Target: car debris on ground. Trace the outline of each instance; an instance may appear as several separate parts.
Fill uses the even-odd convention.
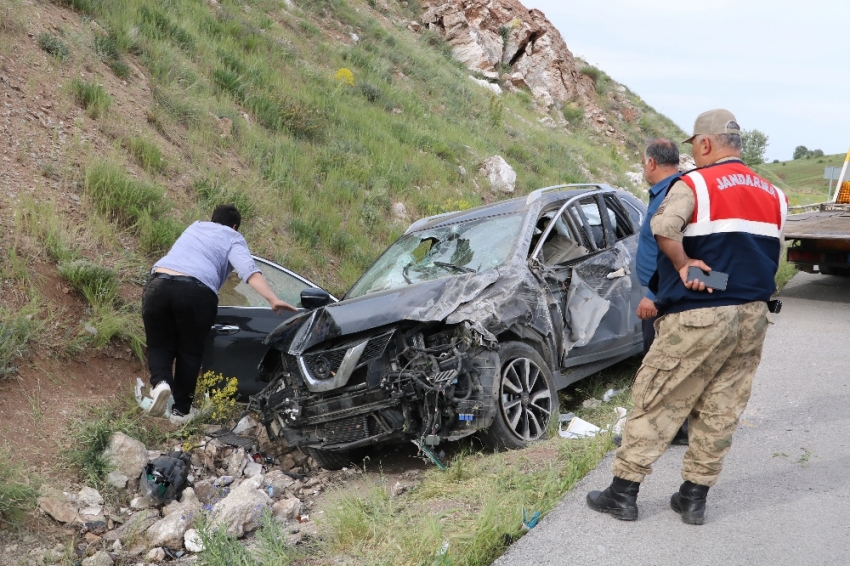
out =
[[[215,425],[204,425],[205,433],[198,445],[187,451],[175,450],[167,454],[150,450],[139,441],[119,432],[113,435],[104,454],[114,469],[109,486],[125,491],[130,504],[125,507],[105,501],[101,493],[89,486],[73,492],[46,489],[38,501],[40,511],[78,534],[74,549],[83,566],[98,566],[117,563],[154,563],[188,557],[205,549],[197,528],[204,516],[211,530],[224,529],[232,536],[242,538],[259,528],[264,513],[268,513],[286,529],[288,545],[296,545],[319,536],[318,526],[309,516],[316,499],[329,485],[363,473],[354,466],[337,472],[322,470],[305,453],[269,444],[264,427],[250,417],[244,417],[232,430]],[[392,487],[392,496],[398,497],[416,485],[416,481],[403,481]],[[68,551],[64,546],[61,552],[43,548],[45,556],[62,556]]]

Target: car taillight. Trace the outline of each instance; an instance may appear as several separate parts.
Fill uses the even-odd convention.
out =
[[[819,263],[821,260],[821,254],[817,252],[813,252],[790,249],[788,252],[788,261],[807,263]]]

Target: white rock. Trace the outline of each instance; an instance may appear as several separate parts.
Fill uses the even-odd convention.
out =
[[[360,38],[359,37],[356,33],[351,33],[350,36],[351,40],[355,43],[358,43]]]
[[[123,550],[123,546],[120,540],[118,539],[116,540],[115,540],[112,546],[112,551],[117,553],[122,551]]]
[[[40,497],[38,500],[39,508],[59,522],[64,523],[73,523],[78,517],[78,509],[76,505],[63,497]]]
[[[249,462],[245,467],[243,471],[244,476],[250,478],[257,476],[261,476],[263,473],[263,465],[259,463],[255,462]]]
[[[465,177],[467,175],[467,171],[466,168],[461,165],[462,166],[458,166],[458,172],[461,176]]]
[[[397,202],[392,204],[391,210],[393,218],[397,220],[408,220],[408,214],[405,205],[401,202]]]
[[[102,495],[96,490],[87,486],[81,489],[77,495],[77,500],[81,506],[87,507],[103,505],[104,501]]]
[[[118,489],[125,489],[127,485],[129,477],[116,470],[113,470],[107,474],[106,480],[108,484]]]
[[[272,500],[265,492],[260,490],[263,482],[263,476],[258,476],[246,480],[232,491],[229,495],[214,505],[212,512],[213,519],[211,524],[215,527],[225,527],[229,534],[239,537],[259,527],[262,513],[271,506]]]
[[[115,471],[119,472],[134,482],[138,479],[142,471],[149,460],[148,452],[144,444],[122,433],[118,432],[111,437],[109,446],[104,452]]]
[[[152,502],[147,498],[142,496],[138,496],[131,500],[130,505],[131,509],[146,509],[152,506]]]
[[[240,447],[231,454],[227,461],[227,472],[229,475],[239,477],[242,473],[245,466],[248,462],[244,448]]]
[[[165,559],[166,554],[163,548],[158,547],[151,549],[148,553],[146,557],[149,561],[160,561]]]
[[[286,489],[292,486],[296,481],[279,470],[273,470],[264,476],[262,486],[271,498],[276,499],[282,496]]]
[[[201,552],[205,549],[201,538],[196,529],[188,529],[184,535],[184,547],[190,552],[196,553]]]
[[[480,173],[487,178],[490,184],[490,188],[495,192],[514,193],[517,175],[513,169],[502,157],[497,155],[484,160]]]
[[[82,566],[112,566],[114,563],[112,559],[108,553],[102,550],[89,557],[83,560],[82,561]]]
[[[302,510],[302,502],[297,498],[293,497],[291,498],[283,499],[275,503],[272,507],[273,514],[276,519],[283,522],[295,520]]]
[[[469,78],[481,86],[488,89],[492,92],[497,95],[501,95],[503,91],[498,84],[492,83],[486,80],[480,79],[470,75]]]
[[[202,509],[201,505],[195,496],[192,488],[186,488],[178,506],[170,506],[169,514],[149,527],[145,533],[145,538],[150,546],[165,547],[178,550],[182,548],[186,532],[200,516]]]
[[[249,416],[245,416],[238,422],[236,426],[233,430],[233,433],[240,435],[244,433],[249,432],[256,428],[259,424],[256,420]]]

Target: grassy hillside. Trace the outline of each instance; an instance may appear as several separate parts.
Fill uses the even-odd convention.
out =
[[[823,178],[825,167],[839,167],[843,165],[846,154],[820,156],[761,165],[758,170],[778,186],[787,192],[791,205],[801,205],[826,201],[829,187],[829,180]],[[835,191],[836,181],[832,181],[832,190]]]
[[[11,0],[0,15],[0,56],[29,73],[19,89],[22,101],[55,98],[45,107],[20,110],[40,118],[60,150],[51,158],[30,159],[37,154],[19,148],[14,166],[40,172],[35,191],[10,193],[10,221],[16,229],[12,244],[3,247],[3,279],[22,291],[13,299],[0,298],[0,308],[11,322],[0,331],[15,337],[16,349],[2,355],[19,359],[39,321],[64,315],[52,306],[42,280],[27,276],[36,266],[53,278],[58,274],[87,306],[83,319],[68,324],[52,349],[71,356],[121,338],[141,353],[138,297],[145,272],[192,220],[207,219],[214,204],[234,201],[244,213],[243,231],[253,251],[300,272],[340,296],[385,247],[416,218],[511,196],[493,194],[477,171],[482,160],[499,153],[517,170],[517,195],[551,184],[596,181],[631,187],[625,172],[636,167],[644,140],[650,136],[683,137],[679,128],[601,71],[593,68],[599,102],[626,143],[594,127],[576,106],[541,110],[526,90],[497,96],[473,82],[438,34],[408,31],[406,22],[419,16],[418,2],[247,0],[55,0],[51,3]],[[41,111],[64,112],[66,124],[47,123]],[[408,214],[395,218],[391,212],[394,203],[403,204]],[[68,194],[77,199],[69,211],[64,202]],[[557,125],[564,114],[573,126]]]

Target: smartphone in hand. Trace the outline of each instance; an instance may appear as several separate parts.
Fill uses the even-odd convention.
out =
[[[690,281],[697,279],[704,283],[706,287],[714,290],[721,291],[726,290],[728,281],[728,275],[729,274],[717,271],[705,272],[699,268],[694,266],[688,268],[687,281]]]

